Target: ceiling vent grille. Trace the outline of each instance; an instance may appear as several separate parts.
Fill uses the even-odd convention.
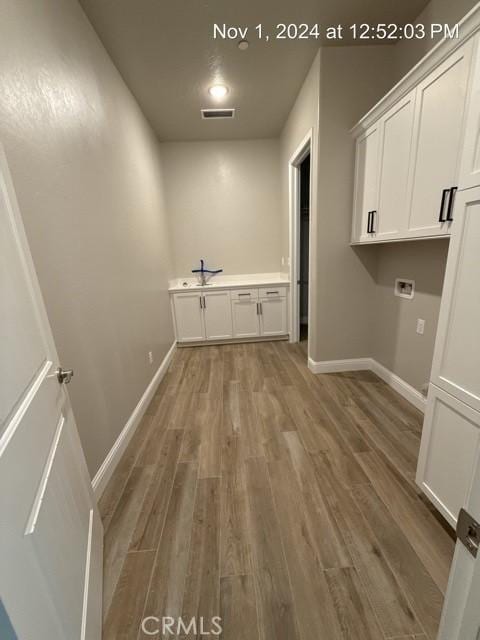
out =
[[[235,109],[201,109],[202,119],[219,119],[234,118]]]

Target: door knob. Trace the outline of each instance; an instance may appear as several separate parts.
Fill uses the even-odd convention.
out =
[[[56,372],[59,383],[62,384],[62,383],[66,384],[70,383],[71,380],[74,374],[74,373],[73,369],[69,369],[65,370],[60,367],[58,367]]]

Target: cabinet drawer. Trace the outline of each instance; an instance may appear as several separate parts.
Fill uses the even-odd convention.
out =
[[[283,298],[287,296],[287,288],[283,286],[274,286],[270,287],[259,288],[259,297],[265,299],[279,297]]]
[[[240,289],[231,291],[231,300],[258,300],[258,289],[251,288],[253,289]]]

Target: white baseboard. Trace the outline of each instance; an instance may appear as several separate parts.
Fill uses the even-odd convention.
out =
[[[371,359],[367,358],[347,359],[343,360],[325,361],[316,362],[310,358],[308,360],[308,366],[311,371],[316,374],[363,370],[367,370],[371,369]]]
[[[377,361],[372,358],[372,365],[371,370],[379,377],[418,409],[422,412],[425,412],[426,402],[426,397],[413,387],[397,375],[389,370]]]
[[[316,362],[309,357],[308,366],[311,371],[316,374],[364,370],[371,370],[379,377],[419,410],[425,413],[426,398],[417,390],[397,375],[372,358],[362,358]]]
[[[108,454],[92,480],[92,486],[95,497],[98,501],[102,494],[128,444],[140,422],[157,388],[167,371],[175,351],[176,347],[175,341],[167,353],[128,420]]]

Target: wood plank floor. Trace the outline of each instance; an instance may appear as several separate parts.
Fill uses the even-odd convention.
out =
[[[435,640],[454,546],[453,533],[415,487],[414,480],[422,422],[421,414],[370,372],[312,375],[307,368],[304,345],[275,342],[178,349],[170,368],[101,499],[100,507],[105,529],[104,640],[135,640],[148,637],[139,628],[144,616],[198,618],[222,617],[223,640]]]

